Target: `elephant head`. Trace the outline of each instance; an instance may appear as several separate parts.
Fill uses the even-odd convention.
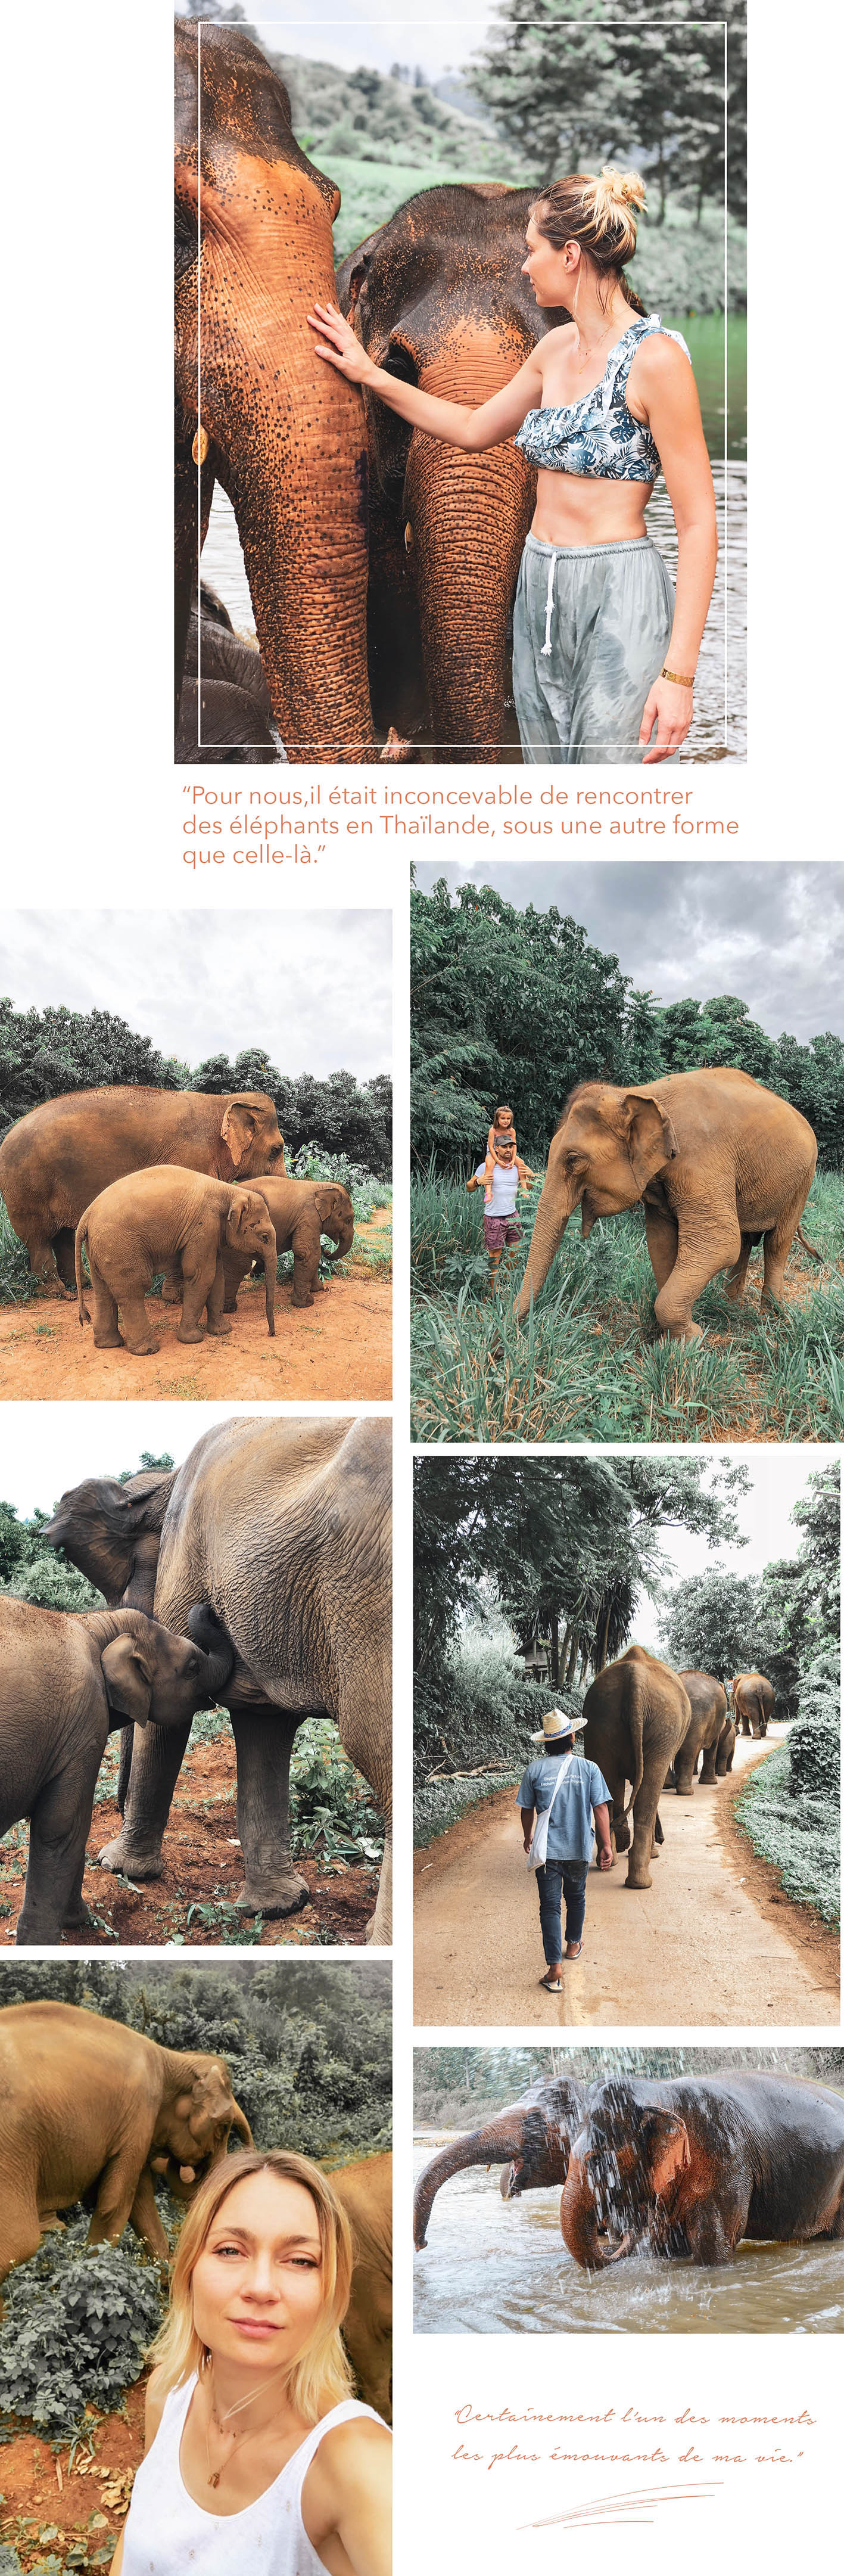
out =
[[[346,1257],[351,1248],[354,1232],[354,1213],[348,1192],[338,1185],[321,1185],[314,1191],[314,1202],[320,1222],[321,1233],[328,1234],[334,1241],[336,1250],[328,1255],[329,1260],[336,1262]]]
[[[369,407],[370,448],[378,487],[407,553],[418,610],[425,681],[433,736],[441,758],[495,758],[503,738],[506,631],[535,494],[535,472],[509,440],[483,453],[459,450],[410,426],[375,400]],[[563,317],[555,313],[539,314],[529,284],[521,277],[532,192],[462,184],[429,189],[414,197],[347,259],[338,274],[337,299],[378,367],[428,392],[475,407],[500,389],[524,363],[543,331]]]
[[[670,2107],[642,2105],[630,2085],[615,2077],[590,2089],[584,2123],[575,2139],[561,2202],[561,2231],[568,2250],[583,2268],[598,2271],[630,2254],[650,2232],[657,2217],[669,2218],[678,2180],[692,2159],[689,2137],[684,2119]]]
[[[112,1477],[87,1478],[64,1493],[41,1533],[48,1544],[63,1553],[103,1595],[110,1608],[119,1605],[152,1611],[161,1530],[166,1507],[175,1479],[175,1471],[147,1470],[123,1483]]]
[[[208,1605],[199,1605],[189,1613],[189,1636],[176,1635],[155,1620],[137,1616],[102,1648],[100,1662],[110,1711],[114,1717],[135,1725],[184,1725],[199,1709],[213,1707],[234,1666],[235,1654],[229,1638]]]
[[[236,1250],[262,1262],[264,1269],[266,1317],[270,1336],[275,1336],[275,1292],[277,1269],[277,1252],[276,1237],[265,1199],[257,1192],[239,1189],[232,1191],[226,1225],[226,1241]]]
[[[244,1092],[227,1098],[220,1126],[220,1142],[225,1151],[219,1158],[221,1164],[229,1163],[231,1170],[220,1170],[220,1178],[236,1176],[239,1183],[271,1175],[276,1177],[285,1175],[284,1142],[273,1101],[268,1094]]]
[[[454,2173],[474,2165],[504,2165],[500,2187],[504,2200],[516,2198],[528,2190],[558,2186],[566,2180],[572,2138],[582,2123],[584,2089],[566,2078],[533,2086],[520,2100],[494,2117],[480,2129],[456,2139],[433,2159],[418,2179],[414,2197],[414,2242],[418,2251],[425,2246],[431,2207],[438,2190]]]
[[[254,2144],[249,2124],[235,2099],[224,2061],[206,2055],[163,2051],[166,2060],[164,2097],[154,2133],[149,2161],[179,2198],[189,2197],[196,2184],[226,2155],[232,2131],[248,2149]]]
[[[516,1309],[521,1321],[540,1291],[574,1209],[582,1203],[583,1234],[587,1236],[596,1217],[635,1206],[657,1174],[680,1152],[672,1123],[654,1089],[623,1089],[598,1082],[586,1082],[573,1089],[552,1139],[544,1185],[539,1200],[528,1259]]]
[[[289,94],[256,45],[238,30],[204,20],[176,20],[176,144],[177,666],[180,685],[188,620],[215,477],[232,500],[246,565],[263,667],[276,723],[290,760],[366,758],[374,753],[366,664],[367,468],[365,419],[359,392],[315,356],[306,313],[334,296],[332,224],[341,200],[335,184],[311,164],[293,138]]]

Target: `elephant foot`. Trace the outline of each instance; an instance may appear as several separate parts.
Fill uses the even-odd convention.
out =
[[[677,1796],[683,1798],[692,1798],[694,1794],[694,1787],[682,1787],[678,1784],[675,1784]]]
[[[79,1905],[73,1911],[65,1916],[63,1924],[64,1931],[69,1932],[82,1931],[95,1928],[94,1918],[86,1904],[80,1901]]]
[[[260,1914],[268,1918],[287,1916],[299,1910],[311,1900],[308,1884],[291,1868],[283,1874],[275,1874],[264,1882],[249,1878],[236,1901],[237,1909],[245,1914],[253,1915]]]
[[[214,1337],[226,1337],[230,1335],[233,1329],[231,1324],[221,1319],[218,1323],[209,1323],[207,1327],[208,1334]]]
[[[309,1294],[301,1297],[294,1296],[292,1300],[292,1307],[295,1309],[305,1309],[313,1306],[314,1302],[313,1295]]]
[[[150,1879],[162,1875],[163,1864],[160,1847],[151,1847],[147,1850],[140,1850],[131,1845],[124,1832],[123,1832],[99,1852],[99,1865],[112,1872],[119,1872],[133,1879]]]
[[[166,1305],[173,1305],[180,1304],[182,1295],[181,1286],[165,1279],[161,1291],[162,1302]]]
[[[199,1328],[191,1330],[180,1326],[177,1337],[180,1343],[193,1345],[201,1343],[204,1338],[203,1330]],[[152,1347],[158,1348],[158,1344]]]
[[[126,1347],[132,1355],[141,1356],[149,1356],[157,1354],[161,1346],[157,1339],[151,1338],[142,1342],[134,1342],[126,1343]]]
[[[637,1892],[650,1889],[652,1885],[651,1877],[649,1872],[635,1876],[635,1878],[628,1869],[628,1875],[623,1885],[628,1889],[632,1889]]]
[[[95,1349],[102,1350],[124,1348],[123,1338],[118,1332],[108,1336],[98,1336],[95,1332],[94,1339]]]

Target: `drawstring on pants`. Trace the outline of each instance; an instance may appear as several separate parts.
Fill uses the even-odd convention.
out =
[[[554,579],[557,556],[554,551],[550,559],[546,600],[545,639],[542,649],[543,656],[549,656],[552,650],[551,637],[551,627],[554,599]]]

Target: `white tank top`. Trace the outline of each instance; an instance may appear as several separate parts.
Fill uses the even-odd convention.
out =
[[[314,2426],[264,2494],[238,2513],[221,2516],[196,2504],[183,2485],[179,2462],[181,2440],[196,2381],[195,2375],[167,2395],[156,2439],[137,2470],[124,2535],[123,2576],[255,2576],[326,2576],[324,2564],[313,2549],[302,2522],[301,2493],[307,2469],[325,2433],[351,2418],[383,2421],[372,2408],[351,2399],[336,2406]]]

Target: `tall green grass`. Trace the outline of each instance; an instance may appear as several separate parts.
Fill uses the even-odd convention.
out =
[[[21,1304],[29,1301],[37,1292],[37,1283],[30,1270],[26,1250],[13,1229],[4,1202],[0,1197],[0,1304]]]
[[[518,1208],[525,1235],[509,1271],[503,1262],[492,1294],[483,1239],[482,1198],[433,1168],[411,1185],[412,1266],[416,1290],[412,1325],[412,1436],[419,1441],[579,1440],[836,1440],[844,1435],[844,1175],[818,1176],[805,1211],[805,1231],[824,1256],[821,1266],[797,1243],[788,1260],[787,1285],[806,1284],[808,1296],[762,1318],[759,1310],[760,1254],[753,1255],[742,1307],[731,1306],[718,1279],[694,1303],[703,1338],[689,1346],[659,1340],[653,1314],[654,1286],[641,1210],[599,1222],[586,1242],[572,1221],[535,1309],[520,1329],[515,1323],[512,1298],[523,1271],[539,1190]]]

